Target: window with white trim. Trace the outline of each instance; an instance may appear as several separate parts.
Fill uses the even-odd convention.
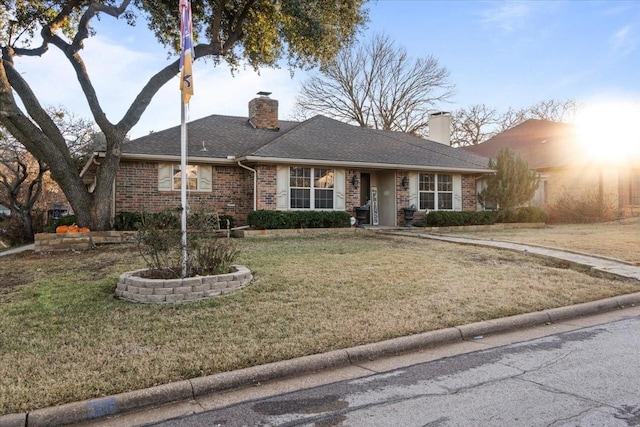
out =
[[[290,167],[289,174],[289,183],[290,209],[334,209],[334,170],[325,168],[297,167]]]
[[[419,210],[453,210],[453,176],[450,174],[423,173],[419,175]]]

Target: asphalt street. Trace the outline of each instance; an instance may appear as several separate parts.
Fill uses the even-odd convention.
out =
[[[517,343],[457,355],[358,378],[266,398],[246,401],[222,408],[149,425],[166,427],[221,426],[468,426],[640,426],[640,315],[635,311],[633,317]]]

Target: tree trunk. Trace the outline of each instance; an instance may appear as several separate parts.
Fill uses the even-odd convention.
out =
[[[11,209],[11,215],[17,217],[21,223],[22,227],[22,240],[27,243],[30,243],[34,241],[33,223],[30,211],[24,211],[21,209]]]

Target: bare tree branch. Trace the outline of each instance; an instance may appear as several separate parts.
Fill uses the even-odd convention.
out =
[[[399,47],[385,35],[376,35],[368,44],[351,46],[341,52],[335,60],[322,69],[320,74],[313,76],[304,83],[296,102],[298,108],[325,115],[347,122],[356,123],[361,126],[424,135],[428,126],[428,115],[441,103],[446,102],[453,96],[454,86],[449,81],[449,71],[440,65],[434,57],[430,56],[414,59],[409,56],[405,48]]]

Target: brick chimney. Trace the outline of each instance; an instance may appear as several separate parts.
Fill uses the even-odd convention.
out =
[[[445,145],[450,145],[451,133],[451,115],[447,112],[437,112],[429,115],[428,125],[429,129],[429,134],[428,139]]]
[[[259,97],[252,99],[249,103],[249,122],[255,127],[259,129],[277,130],[279,129],[278,116],[278,101],[268,97],[272,92],[258,92]]]

